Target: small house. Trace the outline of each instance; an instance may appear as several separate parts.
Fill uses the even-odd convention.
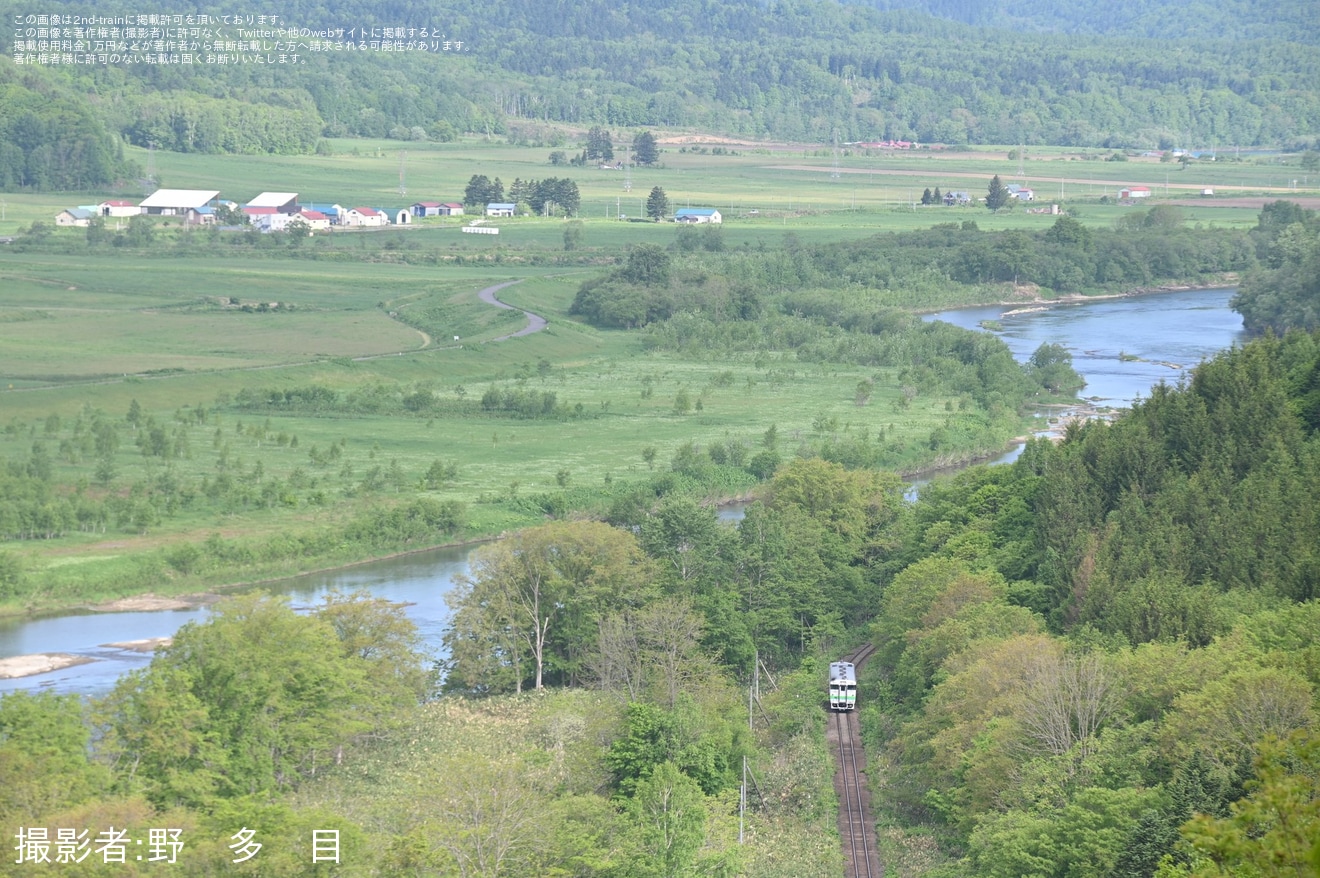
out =
[[[704,223],[718,224],[722,222],[722,216],[718,210],[702,208],[680,208],[674,212],[674,221],[680,223],[689,223],[693,224]]]
[[[517,206],[512,203],[487,203],[485,214],[489,217],[513,217]]]
[[[1027,187],[1017,184],[1008,184],[1005,188],[1008,192],[1010,197],[1023,202],[1027,202],[1034,201],[1034,191]]]
[[[411,207],[412,215],[418,218],[424,218],[445,215],[440,211],[444,205],[439,202],[428,202],[415,202]]]
[[[93,210],[81,207],[64,209],[55,217],[55,225],[63,227],[88,227],[96,214]]]
[[[142,212],[140,208],[136,203],[126,200],[109,200],[98,204],[98,213],[104,217],[127,217],[137,215]]]
[[[346,227],[380,227],[388,224],[388,219],[383,212],[374,208],[364,207],[348,208],[340,214],[339,224]]]
[[[185,215],[187,223],[191,225],[204,226],[215,225],[217,221],[217,217],[214,208],[208,205],[195,208],[190,208]]]
[[[268,232],[270,223],[267,218],[279,212],[274,206],[253,206],[249,205],[241,208],[241,213],[246,217],[249,224],[261,227]]]
[[[1143,186],[1131,186],[1120,190],[1119,195],[1120,200],[1132,200],[1144,198],[1148,198],[1152,195],[1152,191],[1149,187]]]
[[[324,213],[320,211],[302,208],[296,218],[302,221],[312,231],[328,231],[331,225],[330,218]]]
[[[442,203],[440,210],[440,216],[460,216],[464,215],[464,205],[460,203],[451,203]]]
[[[262,233],[285,232],[298,218],[296,214],[288,214],[275,209],[269,209],[269,212],[259,214],[254,218],[253,223]]]
[[[950,190],[943,195],[943,203],[947,206],[965,206],[970,205],[972,200],[970,194],[965,191],[956,191]]]

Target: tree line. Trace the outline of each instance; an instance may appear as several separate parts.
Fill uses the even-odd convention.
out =
[[[1246,272],[1258,266],[1258,238],[1241,231],[1189,229],[1178,207],[1161,205],[1126,215],[1116,229],[1091,229],[1065,214],[1045,231],[982,231],[974,220],[940,223],[924,231],[879,234],[863,241],[805,245],[790,235],[777,250],[747,247],[726,252],[717,232],[706,231],[707,239],[695,240],[695,230],[679,228],[670,251],[651,244],[632,248],[624,263],[607,275],[583,282],[571,310],[597,326],[623,328],[660,324],[683,311],[694,311],[715,322],[757,319],[769,310],[800,313],[806,298],[822,290],[836,291],[833,307],[822,301],[811,309],[846,310],[859,288],[866,290],[874,306],[928,304],[937,290],[937,301],[976,301],[995,296],[984,287],[995,284],[1030,284],[1060,292],[1112,290]],[[849,318],[859,325],[867,319],[859,314]],[[772,299],[779,307],[766,309]]]

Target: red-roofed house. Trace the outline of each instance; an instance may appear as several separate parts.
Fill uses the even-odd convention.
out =
[[[303,208],[294,219],[299,219],[308,226],[311,231],[328,231],[330,227],[330,220],[327,215],[319,211]]]
[[[138,215],[142,212],[137,203],[126,200],[109,200],[98,204],[99,215],[105,217],[125,217]]]
[[[340,216],[340,225],[348,227],[353,226],[363,227],[384,226],[388,224],[388,217],[382,212],[373,208],[364,207],[346,209]]]
[[[1120,190],[1119,195],[1120,200],[1130,200],[1151,197],[1152,193],[1151,188],[1144,186],[1131,186]]]

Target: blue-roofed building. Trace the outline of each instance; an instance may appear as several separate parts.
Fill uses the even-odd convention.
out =
[[[512,217],[516,209],[516,205],[512,203],[488,203],[486,207],[486,216],[491,217]]]
[[[702,208],[679,208],[674,213],[674,221],[681,223],[712,223],[717,224],[722,223],[722,216],[718,210]]]

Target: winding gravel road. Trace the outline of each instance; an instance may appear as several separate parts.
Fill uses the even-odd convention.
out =
[[[521,312],[528,318],[528,325],[519,331],[493,339],[493,342],[500,342],[512,338],[526,336],[544,329],[548,325],[548,321],[539,315],[525,310]],[[491,286],[481,290],[478,294],[481,301],[501,309],[512,310],[521,310],[498,299],[495,294],[505,288],[521,282],[521,280],[514,280]]]

